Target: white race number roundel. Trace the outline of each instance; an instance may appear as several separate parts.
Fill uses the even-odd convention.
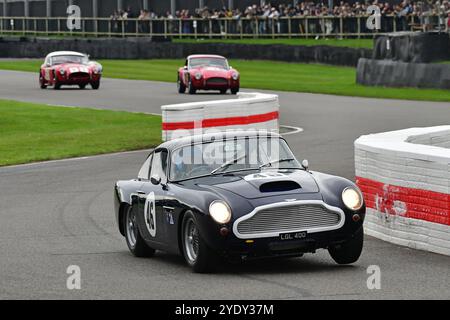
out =
[[[154,192],[150,192],[146,198],[144,209],[144,215],[145,223],[149,232],[152,237],[156,237],[156,217],[155,200],[155,196]]]

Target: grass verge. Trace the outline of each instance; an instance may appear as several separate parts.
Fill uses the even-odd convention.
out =
[[[268,45],[277,44],[290,45],[313,46],[323,45],[332,46],[342,47],[357,48],[364,48],[373,49],[373,39],[316,39],[295,38],[269,39],[254,39],[250,38],[240,39],[210,39],[206,38],[192,39],[178,39],[174,38],[172,42],[181,43],[223,43],[228,44],[232,43],[243,44],[255,44]]]
[[[240,71],[242,78],[241,86],[245,88],[316,93],[377,98],[386,98],[410,100],[435,101],[450,101],[450,90],[403,88],[369,87],[356,84],[356,68],[315,64],[288,63],[284,62],[232,60],[231,65]],[[175,82],[177,69],[183,64],[183,60],[174,59],[170,60],[100,60],[104,67],[104,76],[112,78]],[[2,60],[0,64],[0,69],[38,72],[41,60]]]
[[[161,117],[143,114],[83,108],[74,108],[60,107],[4,100],[0,100],[0,166],[74,157],[149,148],[158,145],[161,140]]]

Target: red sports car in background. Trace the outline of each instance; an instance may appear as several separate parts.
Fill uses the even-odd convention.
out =
[[[177,83],[179,93],[185,93],[186,88],[190,94],[195,94],[197,90],[217,90],[224,94],[229,88],[232,94],[239,92],[240,84],[240,76],[238,71],[229,66],[227,59],[221,56],[215,55],[191,55],[186,59],[185,66],[179,69]]]
[[[98,63],[94,61],[90,61],[88,55],[76,52],[68,51],[59,51],[48,54],[43,64],[40,69],[39,78],[39,83],[41,88],[44,89],[48,86],[52,86],[56,89],[60,89],[61,85],[77,85],[83,90],[89,83],[93,89],[97,89],[100,87],[100,83],[102,71],[102,66]]]

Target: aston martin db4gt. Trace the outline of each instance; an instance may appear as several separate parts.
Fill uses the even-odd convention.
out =
[[[283,138],[276,134],[244,131],[198,135],[177,139],[163,143],[150,153],[135,179],[116,182],[114,192],[116,221],[131,253],[138,257],[152,256],[156,249],[183,255],[187,263],[196,272],[210,272],[221,258],[237,261],[261,257],[274,257],[299,256],[325,247],[337,264],[349,264],[357,261],[363,249],[363,222],[365,215],[365,205],[361,192],[353,182],[343,178],[309,170],[306,160],[299,163]]]
[[[179,93],[185,93],[187,89],[190,94],[195,94],[197,90],[217,90],[224,94],[230,89],[231,93],[235,94],[239,92],[240,84],[240,76],[238,71],[229,66],[227,59],[221,56],[213,55],[191,55],[186,60],[184,67],[180,68],[177,73],[177,85]]]
[[[99,89],[102,71],[102,66],[98,63],[94,61],[90,61],[88,56],[81,53],[69,51],[59,51],[48,54],[39,72],[39,84],[42,90],[52,85],[56,89],[60,89],[62,85],[78,85],[80,89],[84,89],[89,83],[93,89]]]

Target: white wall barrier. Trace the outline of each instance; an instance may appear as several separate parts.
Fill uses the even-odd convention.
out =
[[[442,254],[450,255],[450,126],[441,126],[426,128],[414,128],[403,130],[363,136],[355,141],[355,163],[357,183],[363,192],[366,201],[367,211],[365,226],[366,233],[375,237],[397,244]]]
[[[212,129],[220,130],[237,129],[255,129],[259,130],[263,129],[275,132],[279,131],[279,104],[278,95],[257,93],[239,93],[237,99],[197,102],[162,106],[162,139],[165,141],[189,134],[200,133]]]

